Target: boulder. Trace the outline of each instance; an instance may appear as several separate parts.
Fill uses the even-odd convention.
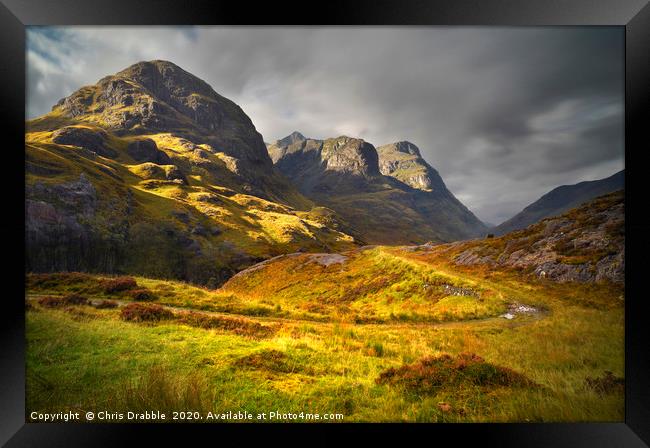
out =
[[[179,181],[184,184],[189,184],[185,176],[181,170],[177,166],[173,165],[168,165],[164,167],[165,171],[166,180]]]
[[[127,152],[134,160],[141,162],[150,162],[162,165],[168,165],[172,164],[171,160],[167,154],[157,148],[156,143],[150,139],[138,139],[129,143],[127,147]]]

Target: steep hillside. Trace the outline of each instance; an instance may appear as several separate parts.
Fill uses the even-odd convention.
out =
[[[420,158],[418,160],[424,171],[415,175],[409,184],[409,178],[399,176],[408,170],[408,162],[401,160],[400,144],[384,146],[380,153],[370,144],[362,140],[344,136],[323,140],[309,139],[296,132],[270,145],[268,151],[276,167],[296,184],[302,193],[319,204],[323,204],[337,212],[359,232],[367,243],[378,244],[414,244],[430,241],[442,242],[474,237],[484,234],[486,228],[469,210],[448,191],[439,175]],[[417,178],[425,188],[419,188]],[[412,148],[418,149],[413,145],[407,144]]]
[[[587,181],[572,185],[559,186],[546,194],[513,217],[495,228],[493,233],[500,235],[516,230],[524,228],[545,218],[559,215],[568,210],[578,206],[598,196],[613,192],[624,188],[624,170],[607,178],[593,181]]]
[[[426,260],[445,259],[457,268],[470,267],[479,268],[489,271],[510,270],[541,279],[559,282],[611,282],[623,285],[625,269],[625,216],[623,191],[618,191],[597,198],[559,216],[545,219],[522,230],[512,232],[500,237],[462,242],[439,246],[422,246],[410,248],[415,257]]]
[[[262,259],[288,252],[337,250],[354,247],[354,238],[344,232],[348,226],[331,210],[317,206],[298,192],[274,167],[261,137],[246,114],[233,102],[219,95],[206,83],[169,62],[151,61],[136,64],[91,86],[86,86],[58,102],[50,113],[26,123],[26,143],[27,271],[75,270],[105,272],[124,272],[217,285],[240,269]]]

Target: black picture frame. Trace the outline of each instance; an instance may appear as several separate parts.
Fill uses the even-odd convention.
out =
[[[310,2],[262,2],[143,0],[102,1],[98,0],[0,0],[0,43],[3,59],[0,108],[3,142],[5,201],[9,206],[0,224],[5,240],[16,241],[15,249],[6,249],[4,275],[0,355],[2,365],[0,387],[0,442],[9,446],[98,446],[124,444],[136,436],[152,441],[151,437],[187,443],[200,436],[210,436],[213,443],[223,443],[224,432],[235,433],[243,439],[257,435],[282,437],[287,442],[330,444],[359,431],[381,439],[389,433],[398,433],[406,443],[415,443],[416,436],[430,444],[457,443],[471,438],[482,445],[580,447],[641,447],[650,443],[650,349],[650,325],[645,324],[648,308],[644,294],[645,255],[650,247],[650,226],[644,216],[647,148],[643,146],[646,131],[642,117],[650,101],[650,6],[646,0],[489,0],[421,1],[409,0],[373,0]],[[18,235],[24,231],[24,197],[19,191],[24,185],[24,136],[25,112],[25,25],[163,25],[262,25],[480,25],[521,26],[604,25],[625,27],[626,40],[625,115],[626,221],[626,347],[625,356],[626,398],[625,423],[526,424],[338,425],[299,425],[291,427],[303,434],[287,436],[287,425],[256,425],[253,431],[246,425],[199,425],[55,424],[25,423],[24,263],[18,262],[25,249]],[[188,440],[186,431],[191,427],[192,438]],[[316,439],[311,433],[316,429],[320,432]]]

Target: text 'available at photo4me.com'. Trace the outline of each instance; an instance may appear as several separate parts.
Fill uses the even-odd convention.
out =
[[[344,414],[338,413],[283,412],[278,410],[252,413],[247,411],[236,410],[223,412],[175,411],[170,412],[152,411],[138,411],[117,412],[101,411],[96,412],[90,411],[72,411],[52,413],[35,411],[30,413],[29,417],[31,422],[48,423],[75,422],[90,422],[94,421],[101,422],[162,422],[185,421],[257,422],[270,421],[344,421]]]

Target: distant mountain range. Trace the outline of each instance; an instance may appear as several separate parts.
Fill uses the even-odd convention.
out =
[[[624,169],[612,176],[598,180],[581,182],[573,185],[560,186],[552,190],[525,208],[513,217],[494,228],[493,233],[497,235],[502,235],[512,231],[522,229],[543,219],[559,215],[599,196],[619,190],[624,189]]]

